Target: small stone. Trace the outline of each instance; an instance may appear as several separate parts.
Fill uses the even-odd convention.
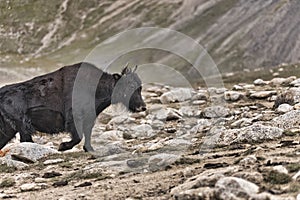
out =
[[[257,161],[257,160],[256,156],[252,155],[251,155],[249,156],[248,156],[242,159],[239,163],[244,166],[249,166],[254,165]]]
[[[75,188],[80,187],[85,187],[90,186],[93,184],[90,182],[86,182],[82,183],[78,185],[74,186]]]
[[[53,172],[49,172],[43,173],[45,174],[41,177],[44,178],[51,178],[59,176],[63,175],[62,174],[58,172],[52,171]]]
[[[274,166],[273,169],[279,172],[279,173],[288,174],[288,171],[284,166],[280,165],[276,165],[278,166]]]
[[[204,100],[195,100],[191,103],[194,105],[202,105],[206,103],[206,101]]]
[[[273,95],[277,94],[277,92],[275,91],[257,91],[259,92],[255,92],[250,95],[251,98],[255,98],[260,99],[271,97]]]
[[[34,182],[37,183],[44,183],[48,181],[44,178],[36,177],[38,178],[35,178]]]
[[[293,110],[272,119],[271,122],[274,125],[272,126],[276,126],[280,128],[287,129],[293,128],[295,127],[299,127],[300,123],[299,118],[300,120],[300,110]]]
[[[223,131],[219,131],[215,134],[211,136],[205,141],[206,145],[217,145],[215,144],[224,145],[228,145],[238,143],[245,143],[262,142],[266,140],[269,140],[281,137],[283,134],[283,129],[271,126],[267,126],[259,124],[253,124],[253,125],[239,129],[231,129]]]
[[[179,155],[163,153],[162,154],[158,154],[150,157],[148,161],[150,171],[155,171],[159,169],[165,168],[167,166],[172,164],[181,157]]]
[[[300,171],[299,171],[291,178],[294,180],[299,180],[300,175]]]
[[[290,83],[290,85],[294,86],[295,87],[299,87],[300,85],[300,78],[299,78],[295,80]]]
[[[288,79],[284,78],[283,78],[275,77],[277,78],[272,78],[274,79],[270,80],[269,84],[272,86],[277,86],[284,85],[289,83]]]
[[[251,84],[247,84],[243,86],[245,90],[246,89],[247,90],[255,88],[255,85]]]
[[[110,131],[106,131],[100,134],[98,138],[97,136],[97,140],[102,141],[119,141],[123,139],[123,132],[121,131],[116,130],[112,130]]]
[[[56,187],[60,187],[68,185],[68,181],[66,180],[61,180],[63,181],[58,181],[53,183],[52,186]]]
[[[140,138],[144,138],[151,137],[155,135],[155,133],[150,125],[146,124],[140,124],[142,125],[135,126],[130,129],[135,132],[133,132],[133,135],[132,133],[133,137]]]
[[[293,106],[295,110],[300,110],[300,103],[298,103]]]
[[[225,117],[229,115],[230,113],[229,114],[229,109],[225,107],[221,106],[210,106],[212,107],[208,107],[204,109],[203,113],[205,117],[210,118],[214,118]]]
[[[189,141],[184,139],[176,138],[174,139],[172,139],[165,142],[165,144],[171,146],[180,148],[185,147],[187,147],[193,144]]]
[[[262,174],[258,172],[252,171],[250,172],[244,171],[240,172],[238,172],[232,175],[235,177],[241,178],[254,183],[257,184],[261,184],[259,183],[263,182],[264,178]]]
[[[243,97],[243,93],[238,92],[234,91],[227,91],[224,93],[224,97],[226,101],[237,101]]]
[[[163,108],[165,109],[161,109],[153,112],[153,115],[154,113],[156,119],[161,120],[167,120],[165,121],[176,120],[182,118],[182,114],[178,110],[170,108]]]
[[[239,128],[251,125],[253,121],[253,119],[245,118],[241,118],[243,119],[240,119],[234,122],[230,125],[232,128]]]
[[[259,86],[266,85],[269,84],[265,81],[261,79],[256,79],[253,83],[253,84]]]
[[[246,199],[250,199],[252,195],[257,194],[259,191],[259,187],[255,184],[253,183],[240,178],[234,177],[225,177],[218,180],[215,186],[217,188],[220,200],[221,199],[236,199],[241,198]]]
[[[244,90],[244,87],[239,85],[234,85],[233,88],[233,90],[240,91],[240,90]]]
[[[165,104],[177,102],[181,102],[185,101],[189,99],[191,99],[192,95],[191,89],[187,88],[175,88],[170,91],[165,93],[160,97],[161,103]]]
[[[7,146],[10,150],[8,154],[9,155],[20,157],[32,162],[35,162],[40,159],[46,156],[55,154],[59,154],[59,152],[46,146],[34,143],[26,142],[22,142],[24,143],[14,144]]]
[[[164,122],[163,122],[160,120],[154,120],[151,124],[152,127],[155,128],[162,128],[164,126]]]
[[[211,125],[212,124],[210,120],[208,119],[200,119],[197,121],[197,125],[192,128],[190,132],[193,134],[199,133],[209,128]]]
[[[28,168],[29,166],[28,164],[18,161],[12,159],[11,156],[7,156],[3,157],[0,157],[0,165],[7,165],[7,166],[12,168],[13,170],[15,166],[16,169],[20,169],[20,170]]]
[[[21,185],[20,188],[22,192],[30,191],[34,191],[44,189],[48,187],[48,185],[44,183],[28,183]]]
[[[180,108],[179,111],[180,112],[184,115],[190,117],[197,117],[201,115],[201,110],[199,108],[188,106],[184,106]]]
[[[197,92],[192,98],[192,100],[201,100],[205,102],[209,99],[209,95],[207,91],[205,90],[201,90],[197,91]]]
[[[49,165],[56,164],[64,162],[64,159],[59,158],[57,159],[53,159],[47,160],[42,163],[45,165]]]
[[[275,110],[279,113],[286,113],[292,110],[293,110],[293,106],[292,106],[288,104],[284,103],[284,104],[279,105],[277,109]]]

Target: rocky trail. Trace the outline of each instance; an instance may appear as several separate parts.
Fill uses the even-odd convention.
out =
[[[272,74],[276,76],[267,80],[255,79],[246,83],[226,84],[226,88],[177,88],[156,84],[144,85],[143,94],[148,110],[141,113],[129,113],[119,106],[114,106],[101,113],[93,130],[92,140],[96,153],[84,153],[81,144],[66,152],[61,153],[56,150],[61,141],[69,140],[68,134],[48,135],[39,133],[34,136],[35,143],[19,143],[18,137],[2,149],[0,161],[0,198],[5,199],[139,199],[235,199],[278,200],[299,199],[300,189],[300,145],[299,141],[300,95],[300,79],[295,76],[279,77],[278,74]],[[283,68],[278,71],[287,70]]]

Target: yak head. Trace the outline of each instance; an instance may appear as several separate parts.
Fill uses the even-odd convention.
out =
[[[127,64],[123,69],[121,73],[122,74],[113,74],[116,84],[115,84],[112,96],[112,102],[113,104],[118,103],[122,103],[129,111],[134,112],[139,112],[144,111],[146,110],[146,106],[144,102],[141,94],[142,88],[142,83],[136,72],[137,67],[136,65],[134,69],[130,69]]]

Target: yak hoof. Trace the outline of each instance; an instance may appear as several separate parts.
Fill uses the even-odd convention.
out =
[[[87,152],[94,152],[94,151],[93,147],[89,146],[90,147],[83,146],[84,151]]]
[[[60,144],[59,147],[58,151],[65,151],[73,148],[74,145],[72,145],[68,142],[64,142]]]

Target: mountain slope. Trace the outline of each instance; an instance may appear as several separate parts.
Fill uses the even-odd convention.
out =
[[[284,62],[289,63],[299,62],[300,58],[300,1],[294,0],[274,0],[258,1],[236,0],[215,0],[211,1],[199,0],[167,0],[137,1],[111,0],[99,1],[95,0],[87,1],[82,0],[76,1],[65,0],[41,1],[26,0],[28,1],[0,1],[0,19],[3,23],[0,27],[0,54],[2,63],[16,60],[14,55],[21,55],[21,60],[25,57],[34,58],[38,57],[64,63],[70,63],[84,58],[97,44],[115,34],[127,29],[138,27],[165,27],[177,30],[195,39],[205,47],[218,65],[221,71],[225,72],[247,68],[268,67],[274,66]]]

